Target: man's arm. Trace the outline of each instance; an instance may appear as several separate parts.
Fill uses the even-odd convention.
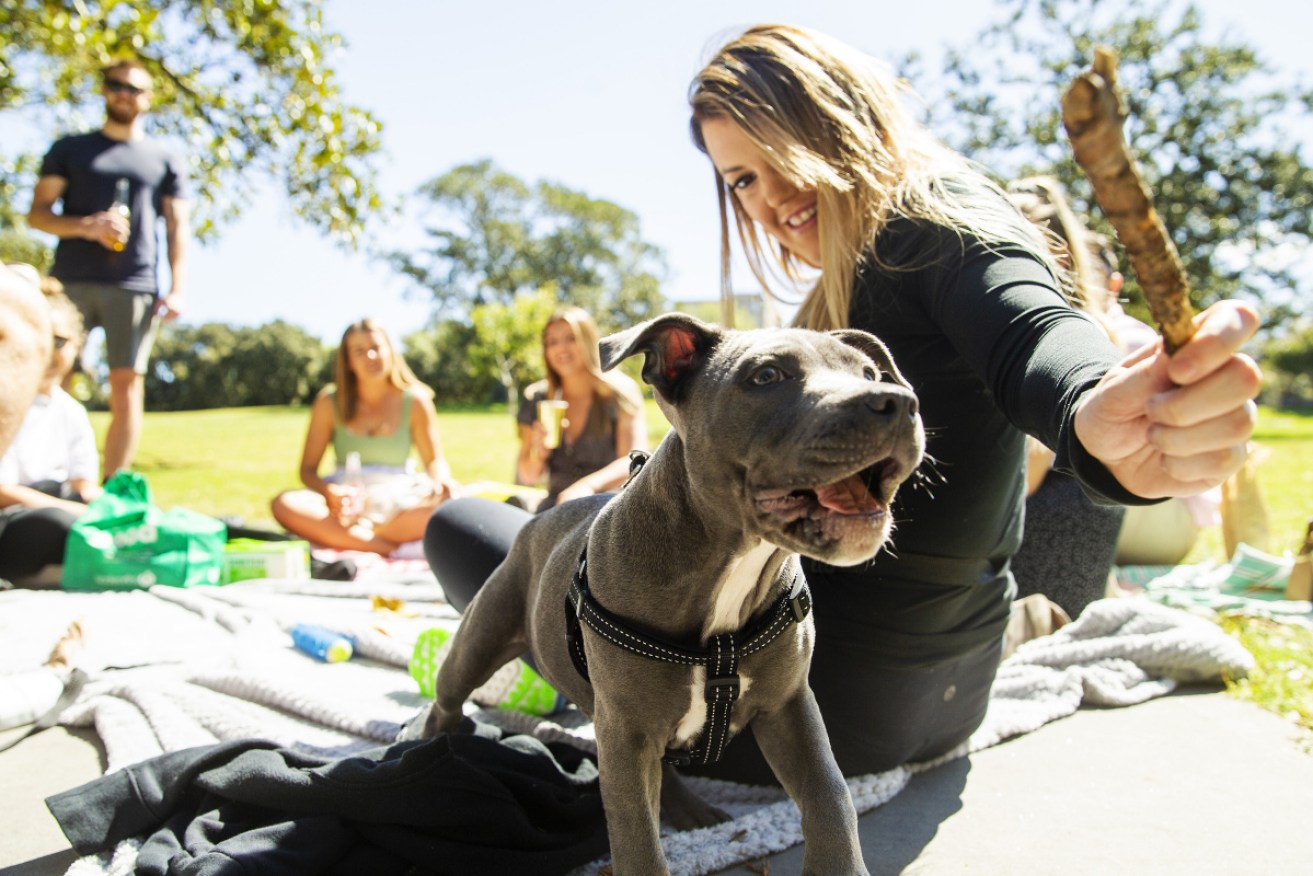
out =
[[[163,197],[162,202],[162,212],[166,228],[166,242],[171,278],[170,292],[159,302],[158,311],[167,319],[173,319],[178,316],[185,305],[187,262],[188,251],[191,239],[189,202],[183,198]]]
[[[62,238],[81,238],[96,242],[109,249],[126,240],[130,230],[128,222],[120,215],[107,211],[81,216],[70,216],[54,212],[54,205],[63,195],[67,187],[67,180],[62,176],[46,175],[39,178],[34,188],[31,206],[27,215],[27,221],[30,227]]]

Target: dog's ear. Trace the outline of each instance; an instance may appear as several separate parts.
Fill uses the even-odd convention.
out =
[[[709,354],[723,336],[721,330],[684,313],[669,313],[602,339],[599,345],[603,370],[608,370],[626,358],[641,352],[646,356],[641,374],[644,381],[670,403],[678,402],[689,378],[702,368]]]
[[[885,376],[904,387],[911,389],[910,385],[896,367],[892,355],[885,344],[875,336],[865,331],[854,329],[841,329],[828,332],[833,337],[865,354],[879,369]]]

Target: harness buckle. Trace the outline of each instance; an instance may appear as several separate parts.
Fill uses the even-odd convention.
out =
[[[712,703],[720,701],[719,691],[724,690],[729,694],[729,702],[734,702],[738,699],[741,689],[739,675],[733,675],[713,678],[709,678],[706,682],[704,690],[704,698],[707,703]]]
[[[797,623],[801,624],[806,618],[810,608],[809,599],[809,591],[804,588],[800,593],[790,598],[789,603],[790,609],[794,618]]]
[[[667,748],[661,762],[679,767],[686,767],[692,765],[693,761],[692,753],[687,750],[671,749]]]

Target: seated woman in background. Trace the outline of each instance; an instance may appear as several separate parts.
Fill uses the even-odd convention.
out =
[[[1055,454],[1032,438],[1027,441],[1027,495],[1023,542],[1011,562],[1020,597],[1041,592],[1075,618],[1089,603],[1106,595],[1113,564],[1119,561],[1119,541],[1131,534],[1140,542],[1165,546],[1179,561],[1194,539],[1181,530],[1179,516],[1189,517],[1184,500],[1174,498],[1155,505],[1126,508],[1092,502],[1074,478],[1051,469]],[[1118,301],[1123,282],[1111,244],[1105,236],[1089,231],[1070,207],[1064,187],[1055,179],[1040,176],[1017,180],[1008,186],[1009,197],[1030,220],[1047,231],[1060,265],[1068,270],[1074,303],[1098,323],[1125,354],[1156,341],[1155,329],[1125,314]],[[1127,518],[1134,515],[1137,522],[1129,525]]]
[[[1019,598],[1040,592],[1074,618],[1091,602],[1107,595],[1117,539],[1125,510],[1122,506],[1093,503],[1075,478],[1052,469],[1054,453],[1032,437],[1027,439],[1027,490],[1023,540],[1011,563]],[[1009,199],[1034,223],[1045,230],[1058,264],[1067,271],[1069,281],[1067,291],[1075,303],[1121,347],[1106,318],[1105,304],[1120,285],[1099,258],[1097,239],[1075,215],[1058,180],[1046,177],[1032,177],[1013,182],[1008,188]]]
[[[276,520],[290,532],[323,547],[390,554],[401,544],[420,539],[431,511],[460,491],[442,452],[432,391],[416,378],[378,324],[368,319],[352,324],[342,336],[335,362],[336,383],[325,388],[314,401],[300,464],[300,476],[307,489],[286,491],[275,498],[271,506]],[[320,464],[331,441],[337,466],[334,474],[324,479],[319,473]],[[427,479],[407,475],[412,448],[417,452]],[[346,470],[354,454],[360,462],[360,472]]]
[[[37,394],[8,450],[0,458],[0,578],[19,580],[37,575],[45,566],[62,564],[67,535],[74,521],[87,509],[85,504],[101,492],[97,479],[99,460],[94,433],[84,407],[59,386],[75,365],[83,338],[83,321],[75,305],[62,293],[56,280],[43,281],[53,335],[53,352]]]
[[[641,393],[635,382],[619,372],[602,372],[598,349],[599,334],[593,319],[580,307],[567,307],[554,312],[543,330],[543,349],[546,379],[528,386],[517,417],[520,441],[515,483],[535,486],[546,476],[548,495],[536,508],[542,511],[560,502],[618,488],[627,477],[629,451],[646,448],[646,426]],[[558,433],[549,443],[546,426],[537,413],[542,402],[565,402],[564,420]]]
[[[599,333],[589,314],[577,307],[566,307],[553,314],[543,330],[543,344],[546,379],[527,388],[518,418],[521,443],[517,464],[517,483],[536,484],[546,475],[548,495],[536,509],[540,511],[565,501],[620,488],[628,475],[628,452],[647,449],[645,417],[641,392],[634,380],[616,371],[602,372],[598,347]],[[432,516],[424,535],[424,552],[451,605],[462,611],[492,569],[504,558],[507,546],[530,515],[524,509],[501,502],[475,497],[449,503]],[[567,405],[558,447],[547,448],[546,430],[536,415],[539,401],[564,401]]]

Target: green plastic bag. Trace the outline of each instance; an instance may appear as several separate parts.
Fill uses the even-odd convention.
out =
[[[72,525],[67,541],[62,579],[63,590],[85,591],[143,589],[158,584],[182,587],[221,584],[227,529],[223,521],[182,508],[163,511],[152,504],[150,490],[143,475],[132,472],[119,472],[106,483],[104,493],[89,503],[88,511]]]

